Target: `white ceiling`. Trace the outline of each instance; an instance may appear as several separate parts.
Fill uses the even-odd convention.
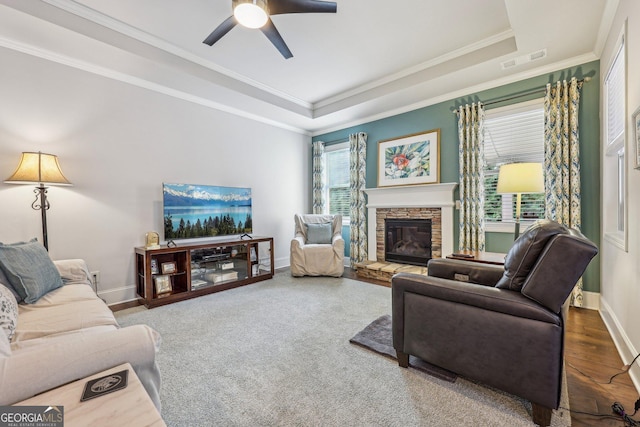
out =
[[[415,108],[536,75],[598,59],[617,0],[337,0],[337,14],[300,14],[278,15],[271,18],[295,57],[285,60],[261,32],[237,26],[210,48],[201,41],[231,14],[231,0],[0,0],[0,46],[31,54],[285,128],[306,133],[317,134]],[[500,63],[546,49],[546,57],[503,70]]]

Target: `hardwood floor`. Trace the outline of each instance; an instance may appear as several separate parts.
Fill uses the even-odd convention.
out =
[[[614,377],[611,384],[606,384],[612,376],[618,373],[624,365],[606,328],[598,312],[594,310],[571,308],[568,320],[566,324],[565,355],[566,370],[573,426],[617,426],[624,425],[618,416],[612,419],[602,418],[576,413],[583,412],[614,415],[611,407],[614,402],[619,402],[624,407],[626,412],[633,413],[635,403],[639,395],[627,373]]]
[[[611,407],[614,402],[620,402],[627,413],[633,413],[635,403],[639,395],[627,373],[619,375],[610,384],[606,384],[613,375],[621,371],[623,363],[601,318],[598,311],[571,307],[566,325],[565,342],[565,366],[567,378],[570,408],[572,412],[572,426],[624,426],[623,420],[613,414]],[[344,277],[389,287],[390,283],[369,279],[363,279],[357,276],[354,270],[346,268]],[[581,413],[611,415],[610,419]],[[640,415],[634,418],[640,420]]]

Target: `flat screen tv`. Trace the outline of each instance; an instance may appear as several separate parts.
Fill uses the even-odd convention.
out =
[[[250,188],[225,187],[219,186],[163,183],[163,201],[164,235],[165,240],[174,240],[243,234],[252,232],[252,197]]]

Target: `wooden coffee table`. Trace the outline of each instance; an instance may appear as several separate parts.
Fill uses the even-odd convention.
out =
[[[69,427],[76,426],[80,427],[141,426],[167,427],[131,366],[127,363],[46,392],[14,404],[21,406],[33,405],[38,406],[64,406],[64,426]],[[121,371],[128,368],[128,385],[123,389],[82,402],[80,400],[86,383],[90,380]]]
[[[455,253],[445,257],[448,259],[454,259],[487,264],[498,265],[504,265],[506,254],[502,253],[489,252],[481,251],[459,251]],[[456,256],[456,254],[462,254],[469,255],[469,257]]]

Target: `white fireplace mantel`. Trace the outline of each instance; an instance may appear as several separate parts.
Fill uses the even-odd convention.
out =
[[[367,195],[368,221],[368,248],[376,248],[376,210],[380,208],[441,208],[442,239],[442,255],[453,253],[454,243],[454,223],[453,216],[455,205],[453,193],[458,183],[444,183],[438,184],[369,188],[364,190]],[[368,260],[376,260],[376,251],[369,249]]]

